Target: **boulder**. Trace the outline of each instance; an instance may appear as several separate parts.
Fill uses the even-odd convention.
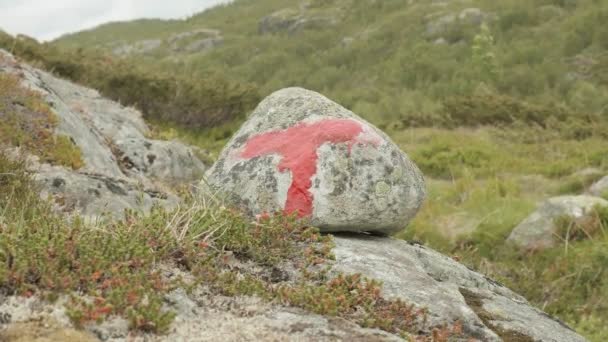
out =
[[[92,219],[107,211],[114,216],[120,216],[125,209],[148,210],[154,205],[173,207],[177,202],[177,198],[170,189],[175,186],[186,185],[201,178],[206,168],[196,155],[194,149],[176,141],[160,141],[149,138],[151,133],[140,112],[104,98],[96,91],[58,78],[49,73],[19,63],[7,52],[0,50],[0,72],[16,75],[20,78],[23,86],[39,92],[48,104],[58,123],[55,133],[67,136],[81,152],[84,165],[79,171],[38,162],[37,158],[30,156],[28,166],[34,177],[42,186],[43,197],[51,196],[61,211],[77,211]]]
[[[608,176],[606,176],[601,179],[592,185],[589,189],[589,194],[600,197],[607,197],[608,195]]]
[[[578,196],[562,196],[551,198],[540,205],[539,208],[513,229],[507,241],[514,244],[519,247],[528,250],[536,250],[554,247],[558,243],[555,220],[561,217],[568,216],[576,219],[580,219],[588,215],[595,206],[608,206],[608,201],[601,198],[585,195]]]
[[[448,257],[423,246],[396,239],[353,235],[334,238],[336,245],[333,251],[336,259],[333,265],[333,272],[356,273],[381,281],[383,285],[383,298],[397,298],[416,306],[426,308],[428,313],[428,326],[433,327],[448,325],[458,321],[462,324],[462,329],[468,336],[481,341],[548,341],[561,342],[586,340],[563,323],[550,317],[541,311],[533,307],[523,298],[502,285],[470,269]]]
[[[300,88],[287,88],[274,93],[262,101],[246,122],[229,142],[214,165],[206,174],[206,182],[213,192],[219,192],[231,202],[253,215],[279,211],[296,214],[326,232],[345,231],[361,232],[392,233],[403,229],[418,211],[425,196],[424,180],[418,168],[390,139],[387,135],[353,113],[318,93]]]

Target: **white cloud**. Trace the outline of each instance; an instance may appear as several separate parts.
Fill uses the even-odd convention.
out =
[[[0,28],[12,34],[25,34],[41,40],[48,40],[53,39],[65,33],[77,31],[89,28],[111,21],[127,20],[139,18],[180,18],[190,15],[217,4],[228,2],[228,0],[175,0],[171,1],[161,0],[28,0],[0,0]]]

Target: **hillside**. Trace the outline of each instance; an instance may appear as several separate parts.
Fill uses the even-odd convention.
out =
[[[144,20],[108,24],[44,44],[22,37],[13,38],[0,32],[0,47],[10,51],[22,61],[98,90],[105,97],[138,108],[151,127],[146,139],[176,139],[195,146],[206,165],[222,157],[220,152],[261,99],[284,87],[298,86],[317,91],[381,128],[418,166],[426,178],[427,200],[409,226],[394,236],[416,245],[428,246],[508,286],[542,310],[561,319],[591,341],[608,341],[608,211],[588,204],[608,199],[608,34],[608,2],[599,0],[414,1],[390,0],[239,0],[179,21]],[[55,141],[59,155],[37,146],[40,157],[64,165],[83,163],[60,136]],[[516,235],[540,217],[555,230]],[[424,272],[446,272],[435,276],[438,283],[451,272],[445,269],[430,271],[424,261]],[[531,248],[520,248],[512,243],[518,240]],[[240,241],[228,241],[241,249]]]
[[[410,124],[412,120],[434,125],[433,115],[440,111],[442,103],[449,97],[488,91],[539,104],[564,104],[574,111],[606,114],[608,89],[608,32],[603,24],[608,20],[608,3],[601,1],[516,0],[502,1],[367,1],[341,0],[319,1],[241,1],[209,10],[184,21],[142,21],[104,25],[97,29],[63,37],[53,43],[59,47],[95,49],[135,60],[155,70],[163,70],[200,77],[209,70],[214,70],[230,79],[254,83],[263,95],[284,87],[297,85],[324,93],[376,123]],[[487,23],[488,31],[480,35],[481,23]],[[494,45],[483,38],[492,38]]]
[[[540,311],[510,289],[425,246],[385,236],[371,236],[360,232],[399,231],[416,214],[425,195],[424,181],[417,167],[383,133],[322,95],[300,88],[285,89],[264,99],[250,117],[276,123],[328,105],[347,118],[318,122],[364,128],[366,132],[347,154],[344,143],[328,150],[335,156],[352,155],[362,177],[356,183],[368,182],[370,191],[344,184],[337,204],[326,197],[325,206],[313,208],[330,211],[311,227],[308,218],[280,213],[248,215],[245,206],[218,196],[250,193],[249,204],[257,206],[271,200],[264,189],[274,167],[266,157],[236,160],[237,170],[251,173],[249,182],[239,184],[245,177],[233,177],[237,191],[227,189],[228,181],[213,181],[214,177],[230,176],[229,160],[219,158],[205,182],[199,182],[204,166],[195,156],[195,150],[178,142],[148,139],[149,131],[139,112],[102,97],[96,91],[72,83],[20,62],[0,49],[0,127],[4,133],[0,148],[0,340],[10,342],[33,341],[118,341],[314,340],[411,341],[447,342],[453,340],[553,340],[581,342],[585,339],[560,321]],[[274,103],[290,113],[278,118],[267,111]],[[332,163],[318,166],[331,172],[352,172],[349,168],[332,171]],[[372,156],[380,158],[383,171],[368,162]],[[262,187],[251,186],[258,175],[262,175]],[[306,106],[296,105],[303,95],[310,100]],[[354,200],[361,193],[369,198],[363,204]],[[261,130],[250,122],[250,136]],[[327,222],[346,221],[328,230]],[[391,210],[367,211],[374,206]],[[383,172],[390,172],[393,182],[385,178]],[[295,175],[299,165],[290,164]],[[351,207],[341,205],[350,198]],[[347,231],[360,234],[336,234]]]

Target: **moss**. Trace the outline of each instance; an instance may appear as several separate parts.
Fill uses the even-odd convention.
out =
[[[77,147],[68,137],[55,134],[54,130],[58,123],[56,117],[38,93],[23,88],[19,85],[20,80],[15,76],[0,73],[0,145],[5,145],[21,147],[26,151],[40,157],[42,161],[77,169],[84,165],[80,151]]]
[[[463,296],[467,304],[477,315],[484,324],[484,325],[490,329],[505,341],[516,342],[535,342],[536,340],[529,336],[519,332],[502,328],[502,327],[494,323],[495,320],[500,320],[500,318],[495,316],[483,308],[484,297],[470,290],[460,287],[460,292]]]

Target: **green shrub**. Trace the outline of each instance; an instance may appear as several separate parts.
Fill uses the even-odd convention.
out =
[[[588,122],[590,117],[574,113],[563,107],[555,106],[542,106],[529,104],[508,96],[492,94],[476,95],[456,97],[449,98],[444,101],[444,112],[449,121],[452,126],[506,125],[520,121],[530,125],[537,125],[542,127],[546,127],[549,120],[554,119],[559,121],[563,121],[569,118],[576,118]]]

